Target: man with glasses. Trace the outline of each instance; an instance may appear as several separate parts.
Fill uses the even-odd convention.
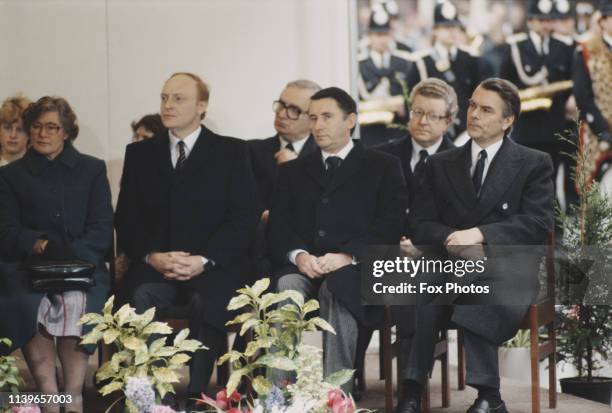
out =
[[[283,163],[309,154],[318,148],[310,132],[310,126],[307,111],[311,96],[322,88],[313,81],[301,79],[289,82],[284,89],[277,100],[273,102],[275,136],[265,139],[259,139],[248,141],[250,151],[253,170],[257,184],[258,196],[258,209],[261,217],[265,222],[273,193],[277,175],[278,165]]]

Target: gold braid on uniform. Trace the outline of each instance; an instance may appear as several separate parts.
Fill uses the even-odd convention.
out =
[[[595,104],[609,124],[612,125],[612,93],[610,93],[610,85],[612,85],[612,53],[605,44],[601,36],[596,36],[583,44],[583,51],[586,55],[588,69],[592,82]],[[585,136],[581,136],[581,140],[586,140],[586,143],[589,147],[589,152],[594,154],[591,162],[589,162],[588,167],[591,177],[594,178],[597,174],[601,163],[607,159],[612,157],[612,152],[608,143],[599,143],[597,137],[589,127],[584,127]]]

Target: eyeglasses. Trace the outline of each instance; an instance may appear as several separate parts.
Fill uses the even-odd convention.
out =
[[[420,119],[424,117],[424,116],[430,121],[435,123],[448,118],[448,116],[446,115],[442,115],[436,114],[429,112],[424,112],[423,110],[415,109],[414,110],[410,110],[410,117]]]
[[[56,135],[62,127],[59,125],[52,123],[48,123],[44,124],[38,122],[32,123],[30,128],[32,132],[39,133],[43,129],[45,133],[49,135]]]
[[[282,110],[286,110],[286,114],[289,119],[293,120],[297,120],[301,114],[305,112],[301,109],[293,105],[288,105],[281,100],[273,101],[273,105],[272,107],[274,112],[277,113]]]

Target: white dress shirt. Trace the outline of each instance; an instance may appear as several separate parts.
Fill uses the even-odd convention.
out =
[[[418,143],[411,137],[412,143],[412,154],[410,164],[411,171],[415,172],[414,171],[416,165],[420,159],[420,151],[424,149],[428,152],[429,156],[435,154],[442,143],[443,137],[441,136],[435,143],[427,148],[425,148]]]
[[[292,143],[293,148],[295,153],[299,155],[301,151],[309,136],[309,135],[301,139],[294,142],[290,142],[283,137],[279,135],[279,139],[281,147],[281,149],[285,149],[288,144]]]
[[[329,153],[322,150],[322,159],[324,166],[327,158],[331,156],[336,156],[340,158],[344,161],[344,160],[348,155],[354,146],[353,141],[349,139],[349,141],[338,153],[334,154]],[[297,255],[303,252],[308,253],[306,250],[300,249],[291,250],[287,255],[288,260],[293,264],[297,266],[295,259],[296,259]],[[354,258],[352,263],[355,263]]]
[[[181,139],[173,135],[173,133],[169,130],[170,144],[170,149],[171,159],[173,167],[176,167],[176,164],[179,157],[179,152],[178,143],[182,140],[185,144],[185,155],[186,159],[188,158],[190,153],[193,149],[203,127],[199,126],[196,130],[187,136],[185,138]]]
[[[497,142],[489,146],[485,149],[487,154],[483,171],[482,183],[484,183],[491,163],[503,143],[503,138]],[[479,146],[473,139],[471,142],[471,160],[470,175],[473,176],[479,156],[480,151],[484,149]]]
[[[391,55],[389,52],[384,52],[386,53],[381,54],[373,50],[370,50],[370,57],[371,57],[374,64],[378,69],[384,69],[389,68]]]

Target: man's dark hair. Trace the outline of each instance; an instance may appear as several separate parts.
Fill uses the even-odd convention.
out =
[[[504,103],[505,104],[503,114],[504,117],[514,116],[514,121],[512,126],[516,125],[520,115],[521,109],[521,102],[518,89],[512,82],[499,78],[489,78],[480,83],[479,87],[482,87],[483,89],[497,93]]]
[[[79,131],[78,121],[76,115],[68,103],[64,98],[51,96],[44,96],[37,101],[29,105],[22,115],[24,128],[29,137],[30,133],[30,129],[32,124],[43,114],[49,112],[57,112],[61,125],[68,137],[70,141],[74,141],[78,135]]]
[[[137,129],[142,126],[149,131],[153,132],[154,136],[162,133],[167,129],[163,125],[161,118],[159,114],[149,114],[144,116],[138,121],[132,122],[131,125],[133,132],[136,132]]]
[[[337,87],[331,87],[322,89],[317,92],[310,97],[311,101],[324,99],[329,98],[335,100],[342,111],[344,112],[345,116],[353,113],[357,114],[357,106],[355,101],[348,93],[341,89]]]

